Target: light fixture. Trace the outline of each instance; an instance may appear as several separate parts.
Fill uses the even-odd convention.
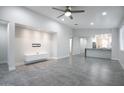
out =
[[[96,37],[92,38],[92,42],[96,42],[96,38],[94,38]]]
[[[64,18],[62,18],[61,21],[64,21]]]
[[[65,16],[69,17],[70,15],[71,17],[71,13],[72,12],[69,11],[65,12]]]
[[[93,21],[92,23],[91,21],[90,25],[94,25]]]
[[[102,12],[103,17],[104,16],[107,15],[107,12]]]

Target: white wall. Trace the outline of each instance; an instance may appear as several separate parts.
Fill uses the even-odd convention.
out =
[[[120,44],[119,53],[120,63],[124,69],[124,27],[123,25],[120,29],[119,38],[119,46]]]
[[[50,41],[51,45],[51,49],[50,47],[51,53],[51,55],[50,53],[51,57],[51,58],[56,59],[57,59],[57,46],[58,48],[57,43],[57,33],[53,33],[55,34],[52,34],[51,39],[51,43]]]
[[[86,48],[92,48],[92,38],[94,37],[90,36],[92,37],[87,37],[86,39],[87,41]]]
[[[112,59],[117,60],[119,59],[119,40],[118,33],[119,33],[118,29],[83,29],[81,30],[77,30],[74,32],[74,36],[77,37],[85,37],[89,39],[90,40],[86,42],[89,42],[90,42],[92,37],[96,34],[100,34],[111,33],[112,35]],[[88,47],[91,47],[91,44],[91,43],[89,43],[90,45],[86,46]]]
[[[72,36],[72,30],[69,29],[71,28],[65,28],[61,29],[61,30],[58,34],[57,32],[57,36],[58,44],[57,45],[58,49],[57,47],[57,52],[58,58],[68,57],[69,55],[70,48],[69,47],[69,40]]]
[[[78,29],[80,30],[76,30],[74,33],[74,36],[83,37],[90,37],[96,35],[94,34],[99,34],[112,33],[112,29]]]
[[[112,59],[119,60],[119,29],[113,29],[112,32]]]
[[[73,55],[80,54],[80,38],[78,37],[73,37],[73,48],[72,50],[73,52],[72,51]]]
[[[124,51],[124,27],[123,25],[120,29],[119,38],[120,46],[120,50],[123,51]]]
[[[124,51],[119,51],[120,64],[121,64],[124,69]]]
[[[72,29],[71,29],[68,27],[62,24],[58,23],[58,22],[39,14],[35,13],[28,9],[23,7],[9,7],[11,6],[7,7],[1,6],[0,9],[0,19],[5,20],[10,22],[10,29],[8,30],[11,30],[9,34],[9,39],[12,40],[13,40],[12,43],[8,43],[9,49],[8,53],[9,55],[8,54],[9,66],[14,66],[14,63],[13,62],[15,58],[14,57],[14,52],[13,48],[12,50],[10,49],[14,47],[15,44],[14,43],[14,37],[13,36],[15,32],[14,27],[15,27],[15,23],[21,24],[29,26],[40,29],[44,31],[53,32],[57,32],[57,58],[60,58],[65,57],[69,55],[69,38],[72,37]],[[13,68],[14,70],[14,67],[10,67]],[[12,52],[13,54],[10,53]]]
[[[84,54],[85,53],[85,49],[87,46],[87,39],[85,38],[80,38],[80,50],[81,54]]]
[[[1,24],[0,22],[0,64],[3,63],[7,63],[7,25],[5,24]]]

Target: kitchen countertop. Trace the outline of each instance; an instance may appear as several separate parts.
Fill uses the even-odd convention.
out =
[[[105,48],[86,48],[86,50],[104,50],[111,51],[111,49]]]

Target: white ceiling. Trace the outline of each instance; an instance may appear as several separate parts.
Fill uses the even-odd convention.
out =
[[[28,8],[38,13],[46,16],[56,20],[69,26],[75,29],[92,28],[117,28],[120,24],[123,18],[124,12],[124,7],[120,6],[71,6],[72,10],[81,9],[85,10],[85,12],[83,13],[76,14],[72,14],[74,18],[75,19],[71,20],[67,17],[64,16],[58,19],[59,18],[55,18],[58,16],[62,14],[64,12],[57,11],[52,9],[52,6],[25,6]],[[66,8],[63,6],[57,6],[57,8],[64,9]],[[107,12],[107,15],[106,16],[102,16],[102,12]],[[90,22],[94,22],[94,25],[92,26],[91,27]],[[62,18],[66,19],[63,21],[61,21]],[[74,25],[74,24],[78,24],[79,25]]]

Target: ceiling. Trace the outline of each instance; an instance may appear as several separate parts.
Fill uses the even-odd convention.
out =
[[[120,6],[72,6],[71,9],[73,10],[82,9],[86,11],[84,13],[72,14],[74,18],[73,20],[70,20],[68,17],[64,16],[60,18],[55,18],[58,16],[62,14],[63,14],[63,12],[57,11],[52,9],[53,6],[25,6],[31,10],[36,12],[42,15],[44,15],[60,22],[67,25],[68,26],[75,29],[93,28],[115,28],[119,27],[120,24],[123,18],[124,12],[124,7]],[[65,9],[65,6],[57,6],[57,8],[64,9]],[[107,12],[107,15],[103,16],[102,13],[103,12]],[[95,25],[90,25],[91,22],[95,23],[93,24]],[[60,20],[63,18],[64,18],[64,21]],[[77,24],[79,25],[74,25]]]

